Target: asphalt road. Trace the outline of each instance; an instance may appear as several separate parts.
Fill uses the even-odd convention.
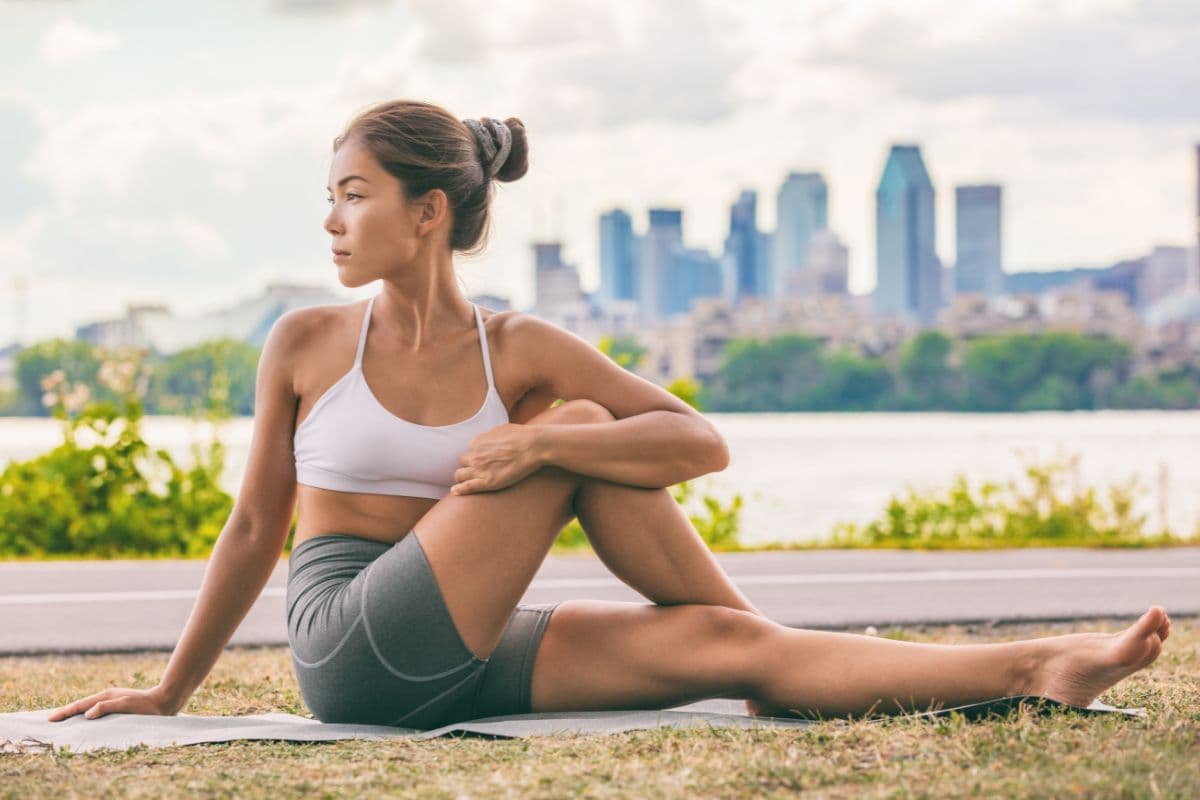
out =
[[[828,551],[718,554],[718,560],[756,606],[774,620],[793,627],[844,629],[915,623],[991,623],[1137,616],[1152,604],[1161,605],[1175,616],[1200,615],[1200,547],[1145,550],[1039,549],[977,553],[948,552]],[[173,649],[193,606],[207,561],[145,561],[0,563],[0,654],[83,653]],[[593,555],[549,557],[521,602],[532,603],[581,598],[649,602],[617,579]],[[263,592],[231,640],[231,646],[287,644],[284,601],[288,562],[281,560]]]

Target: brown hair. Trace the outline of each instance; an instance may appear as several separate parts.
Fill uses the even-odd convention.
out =
[[[378,104],[358,113],[333,142],[333,153],[350,137],[360,142],[384,169],[399,180],[407,199],[414,199],[435,188],[443,190],[448,197],[453,219],[450,241],[453,250],[473,254],[483,249],[487,239],[492,183],[486,176],[482,162],[483,153],[472,132],[463,122],[440,106],[420,101],[396,100]],[[503,121],[511,130],[511,151],[496,176],[496,180],[510,182],[522,177],[528,170],[528,145],[524,126],[520,119],[510,116]]]

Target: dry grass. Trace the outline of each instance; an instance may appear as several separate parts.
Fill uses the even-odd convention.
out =
[[[1041,717],[1025,712],[994,721],[892,719],[877,723],[833,721],[802,730],[654,730],[612,735],[495,740],[472,738],[314,743],[242,742],[92,753],[49,753],[0,756],[0,797],[141,797],[175,795],[269,797],[707,797],[790,796],[801,790],[812,797],[943,796],[1068,797],[1200,797],[1200,619],[1176,618],[1162,656],[1153,666],[1121,683],[1102,698],[1117,706],[1146,706],[1149,718],[1061,713]],[[166,662],[165,653],[104,656],[47,656],[0,658],[0,712],[56,706],[110,685],[147,687],[155,683]],[[240,714],[281,711],[306,715],[285,647],[228,650],[185,710],[196,714]],[[918,641],[963,643],[1007,640],[1084,630],[1118,630],[1125,623],[1107,622],[985,628],[946,626],[884,630],[881,634]]]

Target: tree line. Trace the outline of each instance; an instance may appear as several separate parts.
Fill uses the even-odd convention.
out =
[[[740,337],[725,344],[717,372],[705,381],[677,380],[671,391],[689,390],[698,405],[712,412],[864,411],[928,410],[993,412],[1116,408],[1189,409],[1200,407],[1200,365],[1192,364],[1136,375],[1131,347],[1119,340],[1070,332],[1012,333],[954,339],[935,329],[914,335],[889,357],[862,355],[852,350],[826,347],[818,337],[792,333],[761,340]],[[17,353],[15,390],[0,399],[0,414],[42,416],[51,414],[47,376],[60,380],[83,394],[76,400],[116,400],[118,393],[111,374],[114,362],[134,371],[123,377],[133,384],[147,414],[197,414],[205,411],[252,416],[258,347],[228,338],[207,342],[165,356],[148,351],[113,351],[83,342],[59,339],[41,342]],[[605,337],[598,347],[626,369],[636,369],[647,349],[631,337]]]
[[[934,410],[988,412],[1101,409],[1105,408],[1190,409],[1200,407],[1200,365],[1189,364],[1148,374],[1135,374],[1133,352],[1126,343],[1110,338],[1063,331],[994,334],[956,340],[937,330],[924,330],[908,340],[889,358],[860,355],[850,350],[825,348],[817,337],[789,333],[764,340],[736,339],[726,344],[716,376],[705,383],[700,396],[705,407],[712,412],[777,411],[881,411]]]

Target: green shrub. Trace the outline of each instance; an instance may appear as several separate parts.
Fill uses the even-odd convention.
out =
[[[140,434],[141,402],[131,389],[135,369],[108,368],[106,380],[120,392],[121,400],[88,401],[88,392],[66,380],[62,371],[53,372],[43,380],[44,402],[63,423],[64,442],[48,452],[27,461],[9,463],[0,475],[0,556],[41,556],[63,554],[105,558],[139,556],[207,556],[229,516],[234,501],[218,484],[224,465],[225,447],[216,436],[206,450],[192,444],[194,463],[188,470],[179,466],[165,449],[151,449]]]
[[[716,498],[706,494],[697,496],[693,481],[684,481],[667,488],[675,501],[683,506],[691,523],[705,543],[713,550],[742,550],[740,542],[740,518],[743,500],[740,493],[736,493],[728,505],[724,505]],[[555,543],[556,548],[567,550],[580,549],[590,549],[590,543],[582,526],[577,518],[564,527]],[[654,535],[654,531],[648,531],[647,535]],[[700,500],[697,508],[695,500]]]
[[[1155,535],[1146,530],[1146,516],[1133,511],[1140,487],[1136,477],[1109,487],[1104,497],[1093,487],[1080,486],[1078,454],[1052,459],[1043,464],[1024,463],[1024,480],[1010,480],[1002,483],[984,482],[975,490],[960,473],[948,489],[921,494],[909,487],[905,496],[891,497],[881,518],[864,525],[838,523],[824,547],[937,548],[975,549],[1041,546],[1143,546],[1177,544],[1189,541],[1164,530]],[[1192,540],[1200,538],[1199,530]]]

